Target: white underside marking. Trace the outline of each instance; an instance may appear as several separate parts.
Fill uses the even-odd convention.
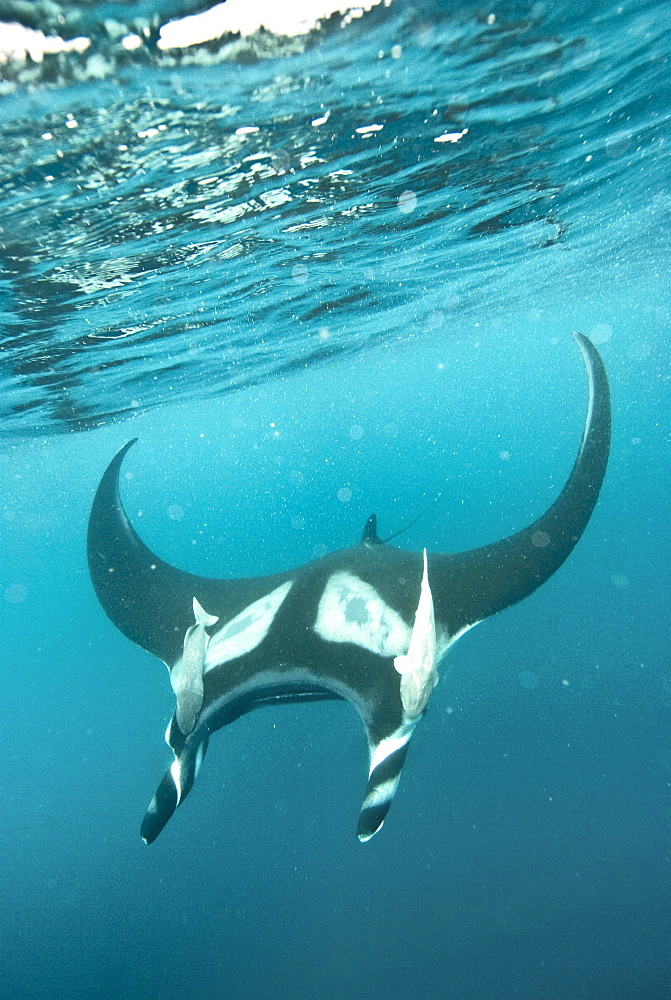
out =
[[[170,772],[176,788],[177,794],[177,805],[179,805],[181,798],[181,770],[179,761],[176,759],[172,764],[170,768]]]
[[[436,628],[436,666],[441,665],[441,660],[456,641],[472,628],[481,623],[479,621],[465,626],[457,632],[451,635],[443,628],[437,625]],[[449,667],[447,671],[449,674]]]
[[[194,782],[197,777],[204,758],[204,745],[202,741],[198,748],[196,756],[194,774]]]
[[[227,623],[210,638],[204,662],[204,673],[253,650],[264,640],[278,611],[292,586],[292,581],[288,581],[265,596],[254,602]]]
[[[587,371],[588,379],[588,403],[586,419],[580,449],[582,451],[585,445],[587,436],[585,432],[590,428],[592,422],[593,416],[595,397],[595,389],[593,365],[587,349],[580,340],[575,338],[583,357]]]
[[[209,703],[203,710],[199,719],[199,724],[205,724],[212,715],[217,713],[228,704],[254,692],[269,688],[277,688],[290,693],[293,687],[299,690],[302,683],[320,684],[319,678],[306,669],[273,670],[269,669],[257,673],[250,679],[228,690],[225,694]],[[328,690],[333,690],[331,685]]]
[[[400,774],[395,777],[390,779],[375,787],[368,793],[364,799],[362,806],[362,810],[378,806],[391,800],[395,793],[399,783],[400,778]]]
[[[406,744],[409,740],[416,724],[412,722],[398,730],[391,736],[381,741],[378,745],[371,749],[370,756],[369,776],[385,760],[392,754]]]
[[[387,605],[372,586],[350,573],[338,572],[331,576],[321,597],[314,629],[323,640],[335,642],[352,642],[382,657],[393,657],[404,653],[408,647],[411,632],[408,626],[394,609]]]
[[[311,669],[289,667],[282,669],[270,669],[257,673],[250,679],[229,689],[219,698],[209,703],[203,709],[199,718],[199,724],[207,722],[211,716],[222,710],[225,705],[262,689],[271,687],[290,692],[293,687],[299,690],[302,684],[322,685],[324,689],[339,696],[352,705],[366,726],[370,723],[372,716],[372,707],[368,701],[360,696],[359,692],[345,684],[339,683],[331,677],[325,679]]]

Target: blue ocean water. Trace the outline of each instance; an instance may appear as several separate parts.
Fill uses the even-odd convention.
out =
[[[663,4],[452,3],[395,1],[343,26],[339,15],[305,38],[228,39],[169,57],[155,48],[156,25],[196,4],[70,4],[59,23],[45,4],[33,25],[92,38],[87,52],[0,65],[0,406],[2,685],[0,992],[8,998],[233,998],[425,1000],[665,1000],[671,993],[671,879],[668,465],[669,29]],[[427,713],[414,736],[395,801],[382,831],[365,846],[353,836],[368,769],[366,739],[356,713],[343,702],[264,708],[214,735],[197,785],[153,846],[140,842],[139,823],[171,756],[162,736],[175,704],[164,666],[126,640],[103,614],[88,579],[85,548],[87,513],[104,467],[125,440],[140,438],[124,465],[123,502],[146,543],[166,560],[193,573],[222,577],[271,573],[354,543],[374,510],[384,537],[423,514],[396,543],[412,550],[459,551],[509,535],[543,511],[566,479],[581,437],[587,381],[570,332],[576,328],[597,342],[611,379],[614,425],[610,468],[591,524],[567,563],[532,597],[472,630],[448,655]],[[143,49],[123,51],[112,23],[148,33]],[[25,18],[25,5],[7,3],[5,20]]]

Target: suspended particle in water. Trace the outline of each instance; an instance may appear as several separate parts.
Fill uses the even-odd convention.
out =
[[[293,529],[299,530],[303,530],[305,527],[305,517],[298,515],[291,518],[291,525]]]
[[[350,501],[352,497],[352,490],[346,487],[343,487],[338,490],[337,495],[338,498],[342,503]]]
[[[182,507],[177,504],[173,504],[168,507],[166,512],[169,518],[173,520],[181,520],[184,515],[184,511]]]
[[[357,425],[352,425],[349,430],[349,437],[353,440],[360,440],[364,435],[364,430],[361,426]]]
[[[549,535],[543,531],[535,531],[531,537],[531,541],[534,546],[538,548],[544,548],[548,546],[551,540]]]
[[[301,485],[304,481],[304,474],[297,470],[295,470],[290,473],[289,478],[290,483],[295,486]]]

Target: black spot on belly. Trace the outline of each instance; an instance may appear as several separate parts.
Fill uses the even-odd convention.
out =
[[[361,597],[353,597],[346,603],[345,618],[347,622],[363,625],[369,623],[371,619],[365,599]]]

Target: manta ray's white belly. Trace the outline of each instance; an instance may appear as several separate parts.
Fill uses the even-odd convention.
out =
[[[338,572],[330,576],[319,603],[317,618],[314,625],[315,631],[323,640],[335,642],[351,642],[383,657],[394,657],[406,652],[410,639],[411,630],[398,613],[384,601],[375,588],[351,573]]]

